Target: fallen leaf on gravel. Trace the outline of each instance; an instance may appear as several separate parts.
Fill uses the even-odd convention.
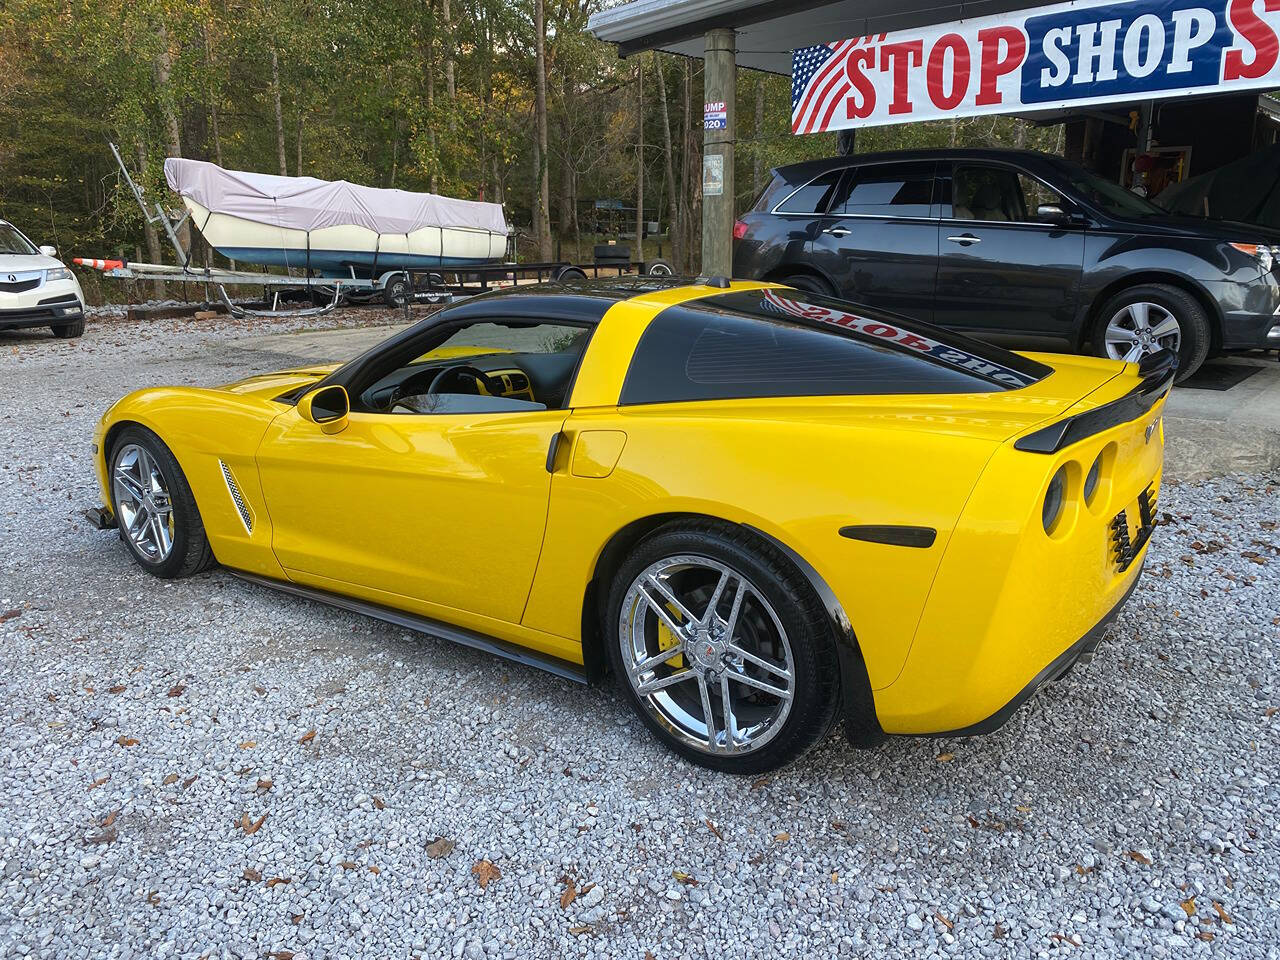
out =
[[[291,914],[291,922],[295,925],[300,925],[305,918],[305,914]]]
[[[108,688],[107,692],[110,694],[118,694],[123,692],[127,689],[125,685],[118,684]]]
[[[47,700],[52,703],[58,702],[58,698],[56,694],[50,692],[47,696]]]
[[[488,884],[493,881],[501,878],[501,871],[491,862],[486,859],[482,859],[472,866],[471,871],[481,889],[486,889]]]
[[[582,935],[591,932],[592,928],[588,925],[580,925],[569,928],[567,932],[572,935]]]
[[[1149,857],[1139,851],[1131,850],[1127,854],[1131,859],[1141,864],[1149,865],[1153,862]]]
[[[197,775],[194,775],[183,781],[182,785],[183,789],[187,789],[194,783],[197,778]]]
[[[88,842],[92,844],[105,844],[113,842],[118,838],[118,832],[113,828],[108,828],[98,834],[88,838]]]
[[[87,789],[91,790],[104,784],[110,779],[109,776],[104,776],[90,783]]]
[[[267,692],[265,688],[260,685],[255,685],[254,690],[261,696],[265,696]]]
[[[1275,715],[1280,709],[1274,706],[1266,708],[1264,712],[1265,717],[1269,718]]]
[[[268,888],[272,888],[278,885],[287,884],[291,882],[291,878],[278,877],[274,877],[267,881],[266,885]]]
[[[646,949],[644,960],[657,960],[654,954],[650,951]]]
[[[385,802],[378,796],[374,795],[372,798],[373,803],[376,809],[381,810],[385,809]]]
[[[293,960],[294,953],[288,950],[278,950],[267,954],[267,956],[273,960]]]
[[[1207,942],[1214,940],[1214,934],[1209,931],[1201,931],[1196,934],[1197,938]]]
[[[160,901],[159,893],[157,890],[153,890],[147,895],[146,899],[149,904],[153,906],[159,905]]]
[[[340,863],[340,867],[345,870],[356,869],[357,865],[354,861],[342,861]]]
[[[704,821],[709,830],[720,840],[723,841],[724,839],[723,835],[714,823],[709,819],[705,819]]]
[[[761,789],[766,786],[771,782],[772,778],[767,776],[765,777],[761,777],[752,782],[749,789],[753,791],[756,790]]]
[[[438,859],[446,857],[451,853],[455,846],[455,842],[449,839],[442,837],[438,837],[426,846],[426,852],[428,856],[433,859]]]
[[[162,782],[165,786],[170,785],[174,783],[179,779],[177,774],[171,773],[165,777]]]
[[[786,843],[791,839],[791,835],[787,832],[781,832],[776,834],[774,840],[778,843]]]
[[[253,868],[246,868],[242,874],[243,879],[252,882],[260,882],[262,879],[262,874],[257,870]]]
[[[123,748],[125,748],[136,745],[140,742],[136,739],[122,735],[116,739],[116,743]]]
[[[933,917],[949,931],[954,930],[954,924],[939,912],[935,911]]]
[[[1216,900],[1211,902],[1214,909],[1222,923],[1227,924],[1234,925],[1232,919],[1225,911],[1220,903]]]
[[[249,740],[242,742],[238,745],[240,749],[251,749],[256,747],[256,740]]]
[[[175,698],[183,694],[186,688],[184,684],[177,684],[170,689],[167,693],[167,696],[171,698]]]
[[[298,742],[304,744],[311,742],[316,737],[316,730],[312,729],[301,737]]]
[[[993,933],[993,939],[1002,939],[1007,935],[1007,931],[1003,924],[997,923],[994,928]]]
[[[238,824],[246,835],[251,835],[257,832],[261,827],[267,818],[268,814],[264,814],[255,822],[251,821],[249,816],[246,811],[241,817]]]
[[[560,897],[560,907],[563,911],[575,900],[578,894],[574,881],[571,879],[566,879],[566,886]]]
[[[678,870],[673,870],[672,875],[677,881],[685,885],[698,886],[698,880],[691,874]]]
[[[1194,896],[1181,902],[1180,905],[1189,918],[1195,915],[1197,911]]]
[[[369,872],[379,876],[380,873],[380,866],[372,865],[368,867]]]
[[[936,758],[937,762],[942,763],[946,763],[952,761],[955,757],[954,753],[946,752],[939,754]]]
[[[1015,807],[1018,812],[1026,814],[1031,812],[1031,807],[1024,805],[1019,805]]]
[[[843,832],[847,830],[846,825],[842,821],[834,820],[830,822],[831,828],[837,831]]]
[[[11,609],[0,614],[0,623],[2,623],[20,616],[22,612],[20,609]]]
[[[976,828],[980,828],[980,822],[971,814],[967,814],[966,818],[971,827]]]
[[[258,778],[256,785],[256,790],[266,791],[272,789],[273,785],[273,781],[268,778]]]

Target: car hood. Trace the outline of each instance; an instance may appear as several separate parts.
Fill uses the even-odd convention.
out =
[[[252,396],[269,400],[317,382],[337,368],[339,364],[332,364],[285,370],[246,378],[223,385],[218,389],[244,396]]]
[[[0,273],[19,272],[25,272],[50,269],[62,266],[61,262],[54,258],[42,255],[30,255],[0,254]]]
[[[1158,217],[1115,219],[1116,225],[1125,228],[1130,228],[1137,233],[1201,238],[1227,242],[1280,244],[1280,230],[1239,221],[1216,220],[1186,215],[1169,214]]]

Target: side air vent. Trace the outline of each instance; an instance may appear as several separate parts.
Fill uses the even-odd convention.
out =
[[[251,534],[253,526],[253,515],[245,500],[231,470],[226,463],[220,460],[219,464],[232,500],[247,532]]]

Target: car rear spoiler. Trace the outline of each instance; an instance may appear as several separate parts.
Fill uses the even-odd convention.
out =
[[[1065,418],[1018,439],[1013,446],[1020,451],[1050,454],[1111,428],[1138,418],[1153,407],[1172,387],[1177,371],[1177,355],[1163,348],[1143,358],[1137,365],[1141,383],[1123,397],[1077,415]]]

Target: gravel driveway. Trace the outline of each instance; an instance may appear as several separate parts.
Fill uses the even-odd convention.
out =
[[[874,752],[854,752],[835,736],[786,772],[752,782],[704,772],[663,751],[612,695],[238,581],[220,571],[172,584],[142,574],[113,534],[90,529],[78,512],[96,501],[89,447],[92,425],[110,401],[138,385],[219,382],[293,362],[281,337],[255,348],[255,324],[119,321],[92,325],[82,341],[59,342],[37,333],[0,333],[0,767],[0,956],[83,957],[581,957],[1092,956],[1280,956],[1280,657],[1280,476],[1245,476],[1166,488],[1146,576],[1097,659],[1039,696],[1000,732],[982,739],[896,739]],[[393,315],[365,312],[326,323],[388,322]]]

